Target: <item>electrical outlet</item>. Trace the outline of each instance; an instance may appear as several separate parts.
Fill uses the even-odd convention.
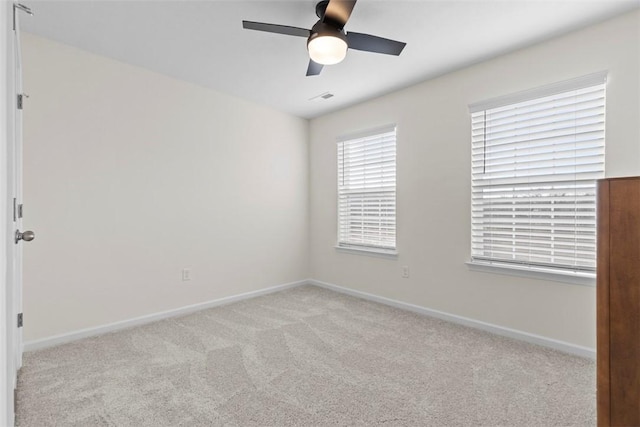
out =
[[[191,279],[191,270],[187,268],[184,268],[182,271],[182,281],[190,281]]]
[[[402,270],[401,277],[404,278],[409,278],[409,266],[402,266]]]

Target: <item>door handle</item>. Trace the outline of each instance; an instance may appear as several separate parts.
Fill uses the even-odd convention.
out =
[[[21,232],[18,230],[16,230],[15,237],[15,241],[16,245],[20,240],[25,240],[23,241],[29,242],[35,239],[35,234],[33,231],[29,231]]]

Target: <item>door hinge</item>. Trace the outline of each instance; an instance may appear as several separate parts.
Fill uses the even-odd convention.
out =
[[[22,110],[23,108],[24,102],[24,98],[28,98],[30,97],[26,94],[18,94],[17,97],[17,109]]]
[[[24,327],[23,326],[23,313],[18,313],[17,318],[17,324],[18,328]]]

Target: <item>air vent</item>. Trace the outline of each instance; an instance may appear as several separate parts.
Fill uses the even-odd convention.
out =
[[[328,99],[334,96],[335,95],[329,92],[324,92],[324,93],[317,95],[309,99],[309,101],[313,101],[319,99]]]

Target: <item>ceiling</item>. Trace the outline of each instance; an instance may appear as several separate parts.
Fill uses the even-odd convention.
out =
[[[345,29],[408,42],[400,57],[350,50],[343,63],[325,67],[319,76],[305,77],[308,59],[305,38],[242,29],[242,19],[309,28],[316,22],[315,0],[260,1],[167,1],[23,0],[36,14],[21,19],[22,28],[26,31],[89,51],[239,97],[305,118],[312,118],[513,50],[598,22],[640,6],[640,0],[508,0],[446,0],[442,1],[358,0]],[[327,92],[334,94],[330,99],[313,98]]]

